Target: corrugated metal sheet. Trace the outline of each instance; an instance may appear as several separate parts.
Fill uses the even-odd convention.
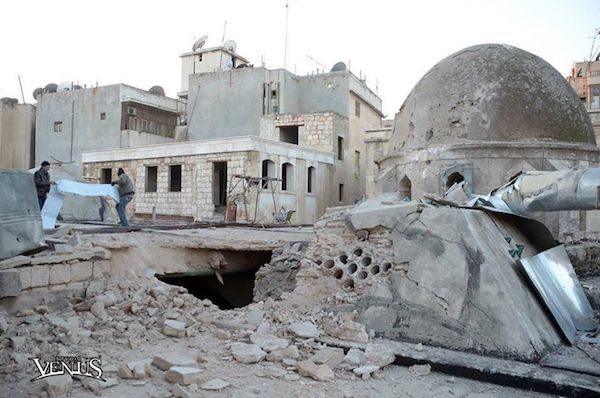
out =
[[[0,169],[0,260],[18,255],[44,246],[44,237],[37,195],[34,182],[33,175],[26,171]]]

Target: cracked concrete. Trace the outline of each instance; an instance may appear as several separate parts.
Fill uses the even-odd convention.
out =
[[[509,253],[515,243],[524,245],[523,257],[535,254],[539,251],[512,219],[479,210],[428,206],[414,203],[401,203],[391,200],[373,199],[351,209],[342,209],[325,217],[315,226],[316,238],[307,248],[306,255],[312,261],[302,261],[297,280],[296,294],[310,294],[315,301],[336,283],[343,290],[354,293],[356,298],[347,305],[334,307],[339,311],[356,312],[359,320],[377,336],[530,361],[537,359],[562,343],[561,335],[521,273],[519,264]],[[364,279],[355,279],[352,286],[344,283],[347,268],[335,275],[328,271],[328,259],[353,261],[352,252],[358,249],[371,257],[370,267],[389,262],[389,272],[369,273]],[[316,277],[326,275],[328,288],[319,289]],[[511,245],[504,239],[511,236]]]

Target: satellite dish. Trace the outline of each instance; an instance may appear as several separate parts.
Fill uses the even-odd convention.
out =
[[[150,94],[151,94],[159,96],[165,96],[165,92],[163,88],[160,86],[157,85],[153,86],[148,90]]]
[[[347,69],[347,67],[345,63],[343,62],[338,62],[332,67],[331,72],[346,71]]]
[[[57,91],[58,87],[57,85],[53,83],[49,83],[44,87],[44,91],[47,93],[54,93]]]
[[[223,63],[223,68],[226,70],[231,70],[233,67],[233,61],[230,59],[226,59]]]
[[[44,91],[43,88],[36,88],[33,92],[33,97],[36,101],[38,98],[43,92]]]
[[[237,46],[234,40],[228,40],[223,44],[223,48],[231,52],[235,53],[236,51]]]
[[[192,51],[195,52],[200,49],[204,46],[208,38],[208,36],[206,35],[204,35],[198,39],[193,45],[192,47]]]

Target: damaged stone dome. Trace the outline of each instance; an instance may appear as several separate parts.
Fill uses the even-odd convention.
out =
[[[515,47],[499,44],[483,44],[467,48],[453,54],[441,61],[428,71],[413,89],[397,113],[390,148],[392,152],[465,142],[481,141],[496,142],[533,141],[547,141],[577,143],[596,146],[592,124],[581,101],[560,73],[540,57]]]

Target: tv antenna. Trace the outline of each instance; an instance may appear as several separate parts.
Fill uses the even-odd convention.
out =
[[[306,54],[305,56],[312,61],[323,68],[323,70],[325,70],[328,68],[322,64],[312,57],[310,55]]]
[[[287,55],[288,41],[289,21],[289,0],[286,0],[285,6],[286,12],[286,30],[285,35],[284,56],[284,69],[286,69],[287,63]]]
[[[591,61],[596,61],[600,60],[600,43],[597,48],[596,46],[596,42],[598,38],[600,35],[600,28],[596,28],[598,29],[595,29],[594,35],[592,39],[592,45],[590,50],[589,59]]]

